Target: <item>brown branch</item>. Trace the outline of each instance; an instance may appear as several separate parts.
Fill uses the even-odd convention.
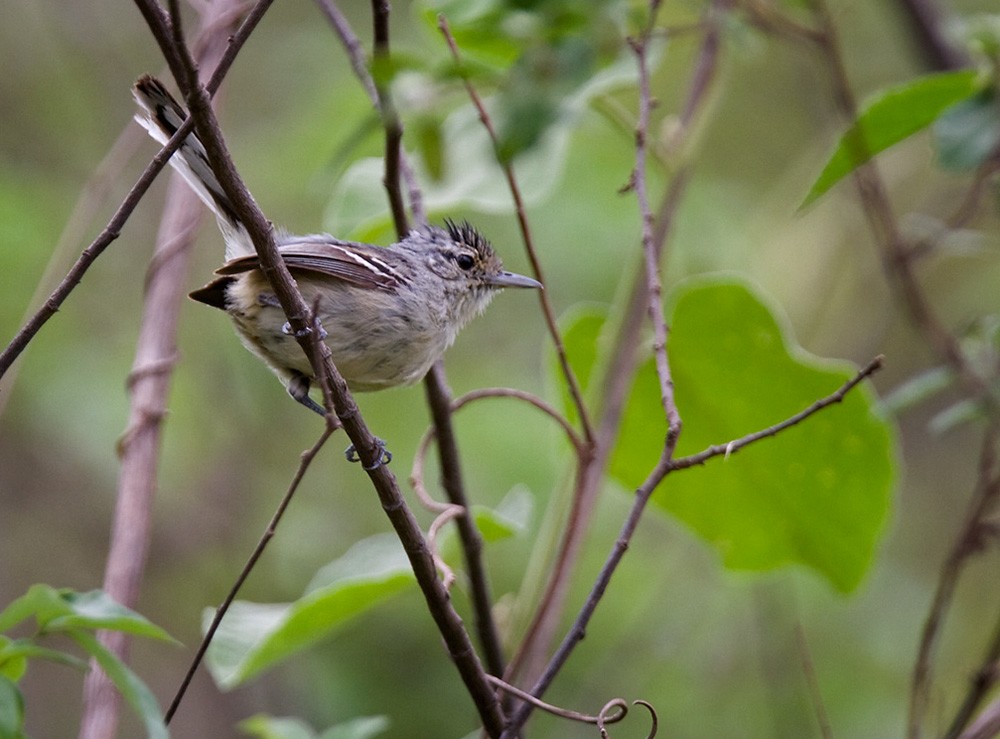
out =
[[[855,162],[864,162],[854,169],[853,175],[859,201],[881,253],[884,269],[914,324],[937,354],[958,374],[969,393],[986,403],[994,404],[989,386],[979,375],[962,352],[959,340],[945,325],[932,308],[915,274],[911,247],[902,232],[875,162],[870,160],[868,144],[860,128],[853,128],[846,141]],[[850,122],[857,120],[858,108],[847,74],[837,30],[825,0],[809,0],[821,31],[816,41],[830,72],[835,102],[842,115]]]
[[[492,143],[512,196],[518,221],[526,251],[535,277],[540,282],[545,284],[545,277],[534,244],[523,200],[512,163],[499,157],[499,139],[492,121],[479,94],[466,75],[462,74],[463,81],[469,97],[477,111],[481,122]],[[570,365],[546,290],[540,290],[538,295],[548,330],[556,351],[561,370],[583,429],[583,435],[588,444],[593,442],[593,430],[588,411],[584,402],[577,378]],[[461,72],[461,56],[446,19],[442,14],[438,16],[438,26],[449,47],[452,55]]]
[[[113,241],[117,239],[134,210],[169,159],[193,128],[193,119],[185,121],[151,161],[129,191],[103,230],[82,253],[64,278],[29,321],[23,326],[0,354],[0,379],[4,376],[10,367],[46,322],[57,312],[71,292],[80,282],[92,264]],[[217,90],[240,50],[273,0],[259,0],[240,27],[230,39],[227,48],[206,87],[210,93]]]
[[[942,21],[942,10],[939,5],[931,0],[897,0],[897,4],[913,32],[918,44],[918,49],[931,69],[938,71],[956,70],[968,66],[971,61],[961,48],[949,39],[945,29],[946,23]]]
[[[616,440],[642,341],[642,332],[649,305],[648,283],[644,264],[636,273],[621,321],[610,333],[616,339],[609,353],[610,361],[602,379],[593,382],[602,386],[600,418],[589,458],[581,458],[573,493],[571,506],[554,565],[542,596],[520,646],[508,669],[508,679],[519,673],[533,679],[544,665],[535,663],[544,660],[558,628],[570,580],[589,528],[589,522],[604,480],[604,473]],[[720,20],[726,2],[718,0],[709,8],[703,27],[705,33],[691,76],[688,93],[680,115],[678,131],[673,140],[678,149],[691,137],[698,115],[703,110],[716,75],[720,45]],[[671,179],[655,217],[653,242],[658,264],[662,264],[665,247],[690,178],[689,166],[685,163],[680,166]]]
[[[982,712],[968,729],[959,735],[959,739],[995,739],[1000,732],[1000,698],[997,698]]]
[[[403,133],[400,119],[393,103],[388,84],[385,80],[389,75],[390,46],[389,42],[390,36],[389,24],[390,4],[389,0],[372,0],[374,38],[373,55],[373,63],[377,71],[375,85],[378,92],[378,103],[385,134],[385,169],[383,183],[388,197],[397,235],[401,238],[405,236],[409,230],[408,219],[400,185],[401,180],[400,169],[401,142]]]
[[[833,733],[823,699],[814,663],[812,659],[804,630],[800,622],[795,629],[796,640],[808,691],[814,710],[822,739],[833,739]]]
[[[455,519],[466,565],[475,625],[487,671],[496,676],[504,674],[505,660],[498,630],[492,614],[492,600],[487,572],[483,560],[484,540],[475,524],[465,491],[457,444],[451,417],[452,412],[451,391],[447,384],[442,365],[439,361],[434,366],[424,384],[437,438],[443,486],[450,504],[461,507],[462,513]]]
[[[944,739],[953,739],[967,735],[963,731],[971,719],[979,705],[985,697],[988,691],[1000,681],[1000,617],[994,625],[994,633],[979,667],[974,675],[968,692],[958,710],[948,730],[944,735]],[[990,712],[989,707],[976,721],[970,731]],[[1000,734],[1000,725],[996,731]]]
[[[377,111],[381,111],[380,93],[370,72],[362,43],[337,5],[331,0],[317,0],[320,10],[328,20],[343,45],[352,69]],[[399,147],[399,174],[406,185],[412,219],[417,223],[427,223],[427,216],[423,204],[422,194],[404,148]]]
[[[911,681],[908,733],[910,737],[918,737],[929,695],[931,683],[933,654],[941,631],[942,624],[953,599],[961,572],[967,559],[981,550],[988,533],[985,518],[1000,497],[1000,466],[996,457],[996,446],[1000,438],[1000,428],[994,425],[990,427],[984,435],[979,462],[979,471],[975,492],[961,528],[942,566],[932,603],[923,627]],[[953,721],[948,736],[954,736],[961,731],[981,699],[982,693],[975,683],[965,702]],[[995,640],[993,649],[997,648]]]
[[[848,392],[863,380],[882,368],[884,359],[880,354],[859,371],[834,393],[813,403],[798,413],[777,424],[723,444],[713,445],[698,453],[675,459],[670,464],[672,470],[686,469],[703,464],[713,457],[722,456],[729,457],[747,446],[763,439],[772,437],[785,430],[804,421],[810,416],[827,407],[841,402]]]
[[[257,252],[261,272],[272,287],[295,335],[312,366],[316,377],[325,380],[335,411],[375,488],[385,512],[402,543],[431,613],[489,734],[496,737],[501,731],[504,721],[498,703],[460,618],[449,601],[448,593],[438,578],[433,555],[414,516],[406,504],[394,475],[381,461],[382,451],[362,418],[342,376],[333,363],[327,345],[310,339],[313,323],[312,316],[277,249],[272,226],[257,206],[233,165],[205,91],[198,82],[189,54],[183,46],[179,51],[185,67],[183,73],[188,91],[186,97],[190,113],[213,170],[225,194],[232,202],[236,216],[247,230]],[[162,36],[163,29],[152,27],[153,34]],[[169,39],[157,38],[161,46],[171,43]],[[135,0],[146,4],[154,0]]]
[[[157,487],[157,474],[163,424],[174,363],[177,357],[176,340],[177,321],[184,294],[183,286],[202,212],[192,191],[176,176],[171,182],[155,250],[148,273],[146,292],[133,367],[128,384],[130,411],[127,426],[118,444],[121,460],[115,509],[103,583],[103,590],[117,602],[134,608],[138,600],[148,552],[153,505]],[[80,737],[103,737],[116,735],[122,698],[109,678],[95,665],[87,674]],[[125,632],[113,631],[99,634],[102,644],[123,660],[127,658],[131,639]]]
[[[903,236],[875,161],[870,161],[868,145],[861,130],[855,126],[847,141],[855,162],[863,162],[854,171],[854,180],[859,200],[882,256],[884,269],[909,315],[911,321],[933,350],[957,375],[965,391],[985,407],[994,419],[1000,410],[990,384],[963,352],[958,336],[948,328],[935,312],[915,274],[914,263],[919,250]],[[943,567],[937,589],[924,626],[911,681],[910,704],[907,722],[907,736],[913,739],[919,738],[929,692],[933,650],[961,570],[969,554],[970,537],[980,536],[983,499],[996,496],[1000,480],[992,467],[993,448],[998,434],[995,419],[985,433],[980,466],[979,491],[971,503],[971,512]],[[810,0],[820,33],[817,44],[830,71],[835,101],[843,116],[851,122],[857,120],[858,110],[847,74],[836,28],[825,0]]]
[[[328,426],[323,432],[311,448],[302,453],[299,466],[262,535],[231,588],[215,613],[191,662],[188,669],[177,690],[165,715],[165,722],[169,724],[176,712],[187,690],[209,647],[220,624],[267,545],[273,537],[277,527],[310,465],[335,429]]]
[[[636,492],[632,507],[612,550],[592,588],[588,597],[574,623],[550,661],[545,671],[529,692],[539,698],[565,663],[576,646],[584,637],[589,622],[626,551],[644,510],[652,494],[667,475],[673,471],[687,467],[697,462],[687,463],[700,455],[670,460],[671,449],[666,443],[659,461]],[[779,424],[730,444],[738,444],[742,446],[773,435],[842,400],[844,395],[881,366],[877,359],[865,367],[832,394],[815,402],[801,412]],[[524,705],[512,715],[503,739],[513,739],[532,710],[531,705]],[[723,455],[728,445],[720,445],[709,449],[716,450],[711,456]]]
[[[585,604],[569,632],[530,692],[538,698],[542,695],[584,635],[587,626],[629,544],[650,496],[668,472],[681,429],[681,420],[674,400],[673,385],[667,352],[667,330],[661,298],[658,252],[654,232],[654,220],[647,193],[646,168],[647,149],[646,144],[653,102],[650,87],[647,49],[656,21],[660,0],[649,0],[647,24],[641,37],[630,42],[636,55],[639,78],[639,114],[636,130],[635,164],[631,184],[636,193],[642,224],[642,246],[645,260],[649,315],[654,327],[654,355],[661,388],[661,398],[668,428],[661,457],[653,471],[637,492],[636,499],[617,542],[597,579]],[[531,703],[523,703],[513,715],[504,733],[504,737],[515,737],[532,711]]]

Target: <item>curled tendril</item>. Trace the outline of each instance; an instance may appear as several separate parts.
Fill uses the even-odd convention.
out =
[[[607,724],[616,723],[624,719],[629,709],[628,704],[622,699],[617,698],[608,702],[601,710],[597,717],[596,723],[602,739],[609,739],[609,734],[605,728]],[[632,702],[633,706],[638,705],[642,706],[648,710],[651,716],[651,730],[645,739],[654,739],[658,730],[658,716],[653,706],[647,701],[638,699]],[[617,709],[617,713],[610,712]]]
[[[427,452],[436,435],[432,426],[426,431],[417,448],[409,480],[414,491],[422,506],[438,515],[428,530],[428,543],[432,554],[447,589],[455,580],[454,574],[440,556],[436,543],[437,533],[445,523],[465,513],[465,509],[457,505],[436,501],[428,492],[424,483],[424,469]],[[554,408],[538,397],[526,392],[511,388],[486,388],[469,393],[455,400],[452,404],[451,411],[456,412],[469,403],[485,398],[508,397],[520,400],[533,406],[552,418],[558,423],[578,454],[583,454],[583,443],[577,434],[568,423]]]
[[[487,674],[487,680],[500,689],[530,703],[536,707],[556,716],[583,723],[595,724],[599,730],[602,739],[610,739],[605,726],[623,721],[629,710],[628,702],[620,698],[614,698],[604,705],[598,715],[591,715],[559,707],[545,702],[527,692],[520,689],[494,676]],[[646,739],[652,739],[656,736],[658,727],[657,715],[653,707],[649,702],[640,699],[633,701],[632,705],[640,705],[648,709],[652,717],[652,727]]]

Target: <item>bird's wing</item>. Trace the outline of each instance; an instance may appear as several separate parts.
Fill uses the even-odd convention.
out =
[[[386,290],[392,290],[410,281],[400,269],[400,257],[387,249],[359,243],[336,240],[331,237],[302,237],[302,240],[288,239],[281,244],[279,251],[287,267],[291,270],[306,271],[340,279],[363,288]],[[217,274],[225,276],[240,274],[259,268],[259,260],[255,254],[232,260],[216,270]]]

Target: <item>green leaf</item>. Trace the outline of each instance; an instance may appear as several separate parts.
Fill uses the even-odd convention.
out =
[[[497,163],[496,153],[475,109],[467,103],[451,112],[441,124],[439,136],[445,145],[440,153],[442,159],[428,162],[417,156],[412,160],[417,178],[423,185],[423,203],[429,213],[447,213],[465,207],[488,213],[513,213],[513,204],[508,186]],[[559,115],[532,148],[515,159],[514,167],[523,199],[528,206],[535,205],[549,196],[561,178],[569,150],[570,138],[576,122],[595,97],[634,84],[636,73],[632,54],[623,54],[618,59],[584,81],[561,101]],[[329,232],[367,241],[382,233],[389,224],[383,181],[384,160],[371,157],[356,161],[339,180],[324,215],[324,225]],[[494,118],[498,98],[494,96],[484,102]],[[652,56],[657,57],[663,49],[658,45]],[[413,144],[407,138],[408,151]]]
[[[161,711],[155,697],[142,680],[126,665],[102,645],[98,641],[94,635],[82,629],[76,629],[65,632],[72,638],[95,659],[142,721],[145,727],[147,735],[151,739],[169,739],[169,733],[164,723]]]
[[[0,632],[6,631],[34,616],[41,627],[51,619],[69,612],[69,608],[62,596],[63,592],[45,584],[35,584],[30,587],[26,593],[13,601],[0,613]]]
[[[322,733],[320,739],[370,739],[387,731],[390,726],[390,722],[387,716],[369,716],[367,717],[359,717],[339,724],[328,729]]]
[[[29,639],[10,640],[0,636],[0,674],[16,682],[20,679],[27,667],[27,658],[43,659],[83,670],[88,668],[87,662],[67,653],[39,646]]]
[[[472,507],[475,524],[487,543],[495,542],[525,532],[530,518],[533,506],[533,500],[530,492],[524,487],[516,487],[506,496],[495,509],[480,505],[476,505]]]
[[[244,732],[262,739],[368,739],[388,730],[390,723],[386,716],[359,717],[336,725],[329,728],[319,735],[305,722],[300,719],[292,717],[276,717],[260,714],[240,722],[239,728]]]
[[[292,717],[274,717],[262,714],[258,714],[242,721],[238,724],[238,728],[245,733],[260,739],[317,739],[317,734],[305,721]]]
[[[24,717],[24,704],[23,697],[16,685],[2,674],[0,674],[0,739],[24,739],[25,735],[23,731]]]
[[[100,629],[119,631],[146,637],[175,642],[166,631],[152,623],[136,612],[118,603],[100,589],[84,593],[66,591],[59,595],[68,608],[68,612],[49,621],[46,627],[48,631],[60,631],[82,628],[93,630]]]
[[[655,505],[677,517],[718,549],[726,567],[742,570],[770,570],[789,563],[810,567],[843,593],[855,589],[868,568],[887,516],[895,476],[893,428],[875,414],[872,394],[863,386],[853,389],[840,403],[771,438],[762,440],[727,458],[714,458],[701,467],[672,474],[652,498]],[[691,282],[675,296],[669,347],[677,403],[684,423],[676,457],[688,455],[774,425],[838,389],[855,372],[844,364],[820,360],[795,347],[761,299],[742,283],[706,281]],[[651,359],[639,368],[609,472],[629,488],[637,487],[661,454],[666,430],[655,369]]]
[[[30,640],[24,639],[16,641],[0,635],[0,676],[16,683],[22,678],[27,668],[27,656],[21,652],[21,644],[25,643],[32,644]]]
[[[585,400],[589,397],[588,391],[593,377],[608,353],[608,343],[605,339],[608,316],[608,310],[606,306],[594,304],[577,304],[559,318],[559,326],[565,350]],[[569,423],[576,426],[580,420],[568,387],[562,376],[556,355],[553,350],[550,354],[550,372],[561,396],[563,410]]]
[[[232,688],[333,633],[336,629],[410,585],[413,577],[409,564],[397,540],[388,534],[363,540],[352,547],[344,556],[321,569],[314,578],[305,596],[290,604],[260,604],[238,601],[233,604],[222,623],[208,652],[208,668],[221,689]],[[209,609],[205,614],[206,627],[215,613]]]
[[[972,69],[924,76],[885,91],[864,107],[857,120],[841,138],[834,152],[800,207],[808,206],[826,192],[842,178],[881,152],[931,124],[948,108],[973,95],[980,89],[977,72]]]
[[[947,111],[935,121],[933,131],[940,164],[945,169],[956,171],[968,171],[974,169],[984,162],[1000,141],[1000,104],[995,90],[990,89],[957,104]]]

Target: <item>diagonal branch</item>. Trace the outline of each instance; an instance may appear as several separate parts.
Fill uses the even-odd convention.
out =
[[[193,128],[193,119],[184,122],[148,165],[127,194],[103,230],[84,250],[67,274],[46,300],[42,306],[20,330],[0,354],[0,379],[4,375],[42,327],[60,308],[69,295],[80,282],[90,267],[109,245],[117,239],[135,209],[167,162]],[[209,92],[215,92],[228,72],[240,50],[273,0],[259,0],[229,42],[227,48],[206,87]]]
[[[310,339],[314,329],[311,314],[277,249],[272,225],[262,213],[239,176],[228,152],[205,90],[199,83],[189,52],[182,42],[177,52],[183,61],[181,88],[187,88],[186,100],[197,131],[205,147],[210,164],[226,195],[232,201],[236,216],[246,228],[257,252],[261,271],[272,287],[295,335],[312,366],[316,377],[323,379],[325,397],[328,392],[337,417],[354,445],[378,495],[382,506],[403,545],[432,615],[489,734],[497,737],[503,727],[503,718],[498,703],[460,618],[450,602],[448,594],[438,577],[433,555],[416,520],[403,497],[395,477],[385,464],[378,464],[382,453],[359,411],[342,376],[333,364],[327,344]],[[154,25],[150,29],[162,47],[173,43],[173,38],[164,37],[164,28]],[[145,6],[154,0],[135,0]]]

